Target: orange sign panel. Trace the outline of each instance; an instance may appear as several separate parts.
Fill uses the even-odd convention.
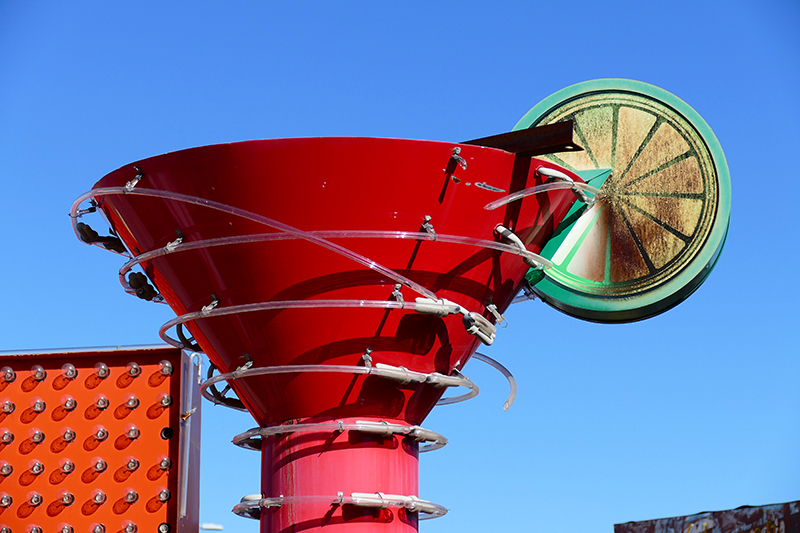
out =
[[[193,377],[191,360],[179,350],[171,347],[141,348],[0,354],[0,533],[95,533],[180,532],[186,522],[197,519],[197,474],[199,462],[199,414],[191,409],[199,407],[199,394],[191,398],[197,382]]]

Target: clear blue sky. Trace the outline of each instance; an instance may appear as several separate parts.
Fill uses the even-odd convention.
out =
[[[727,245],[712,276],[687,302],[656,319],[620,327],[581,323],[537,302],[519,304],[507,314],[510,324],[486,353],[506,364],[517,377],[521,393],[509,413],[501,409],[507,390],[503,378],[476,361],[466,368],[483,394],[469,403],[437,408],[424,425],[449,437],[447,448],[422,457],[420,496],[451,508],[448,516],[420,525],[428,533],[500,530],[611,533],[614,523],[800,499],[800,363],[797,333],[797,159],[800,142],[800,4],[795,0],[632,2],[164,2],[0,1],[0,182],[2,190],[0,253],[0,350],[157,343],[159,326],[173,316],[169,309],[124,295],[116,278],[121,258],[81,244],[73,236],[67,215],[71,202],[105,174],[136,159],[198,145],[273,137],[355,135],[458,141],[507,131],[537,102],[566,85],[601,77],[631,77],[663,87],[691,104],[714,129],[726,153],[733,183],[732,221]],[[228,512],[242,495],[259,492],[259,455],[233,447],[230,437],[253,426],[249,418],[206,404],[204,418],[201,520],[220,523],[230,532],[256,532],[257,525]]]

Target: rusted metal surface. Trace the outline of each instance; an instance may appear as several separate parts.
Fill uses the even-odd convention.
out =
[[[531,157],[546,154],[565,152],[578,152],[584,150],[574,139],[572,120],[563,122],[500,134],[464,142],[463,144],[477,145],[501,149],[508,152]]]
[[[786,503],[761,506],[744,506],[731,510],[701,513],[692,515],[620,524],[615,524],[613,533],[752,533],[800,533],[800,501]]]

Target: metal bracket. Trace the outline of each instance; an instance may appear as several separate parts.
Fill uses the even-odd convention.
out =
[[[436,240],[436,233],[431,222],[432,218],[430,215],[424,215],[424,222],[420,228],[430,235],[431,235],[434,241]]]
[[[522,251],[527,251],[527,249],[519,237],[511,230],[499,224],[495,229],[496,232],[508,241],[515,245]],[[530,267],[539,270],[545,269],[544,265],[524,255],[522,255],[523,262]]]
[[[212,302],[202,307],[200,313],[203,317],[207,315],[215,308],[216,308],[219,303],[219,301],[216,296],[212,292]]]
[[[137,173],[135,177],[131,180],[126,183],[125,188],[126,192],[131,192],[135,188],[138,183],[144,176],[142,171],[136,166],[132,167],[135,169]]]
[[[370,354],[373,352],[372,348],[367,347],[364,354],[362,354],[362,360],[364,363],[365,367],[370,368],[372,368],[372,358]]]
[[[465,170],[467,169],[467,163],[465,159],[459,155],[461,152],[461,148],[456,146],[453,150],[452,160],[453,158],[461,168]]]
[[[400,302],[404,302],[404,298],[402,294],[401,290],[403,286],[399,283],[397,283],[394,287],[394,289],[391,295],[395,300],[396,301]]]
[[[557,170],[542,166],[538,167],[535,171],[543,176],[553,179],[564,181],[572,184],[572,191],[579,200],[590,206],[595,203],[595,199],[589,197],[583,190],[576,188],[574,179],[564,173]]]
[[[486,310],[493,314],[496,320],[497,325],[504,328],[508,327],[508,322],[503,314],[499,313],[495,304],[491,303],[486,307]]]

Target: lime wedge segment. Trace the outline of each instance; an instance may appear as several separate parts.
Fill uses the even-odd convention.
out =
[[[689,296],[706,278],[718,258],[725,241],[730,217],[730,176],[724,154],[711,129],[693,109],[672,94],[651,85],[631,80],[608,79],[586,82],[563,89],[541,102],[522,118],[514,129],[528,128],[572,119],[575,133],[585,151],[541,156],[574,171],[595,187],[603,186],[594,206],[575,205],[541,253],[556,265],[544,272],[529,272],[527,279],[536,294],[558,309],[579,318],[601,322],[625,322],[643,319],[665,311]]]

